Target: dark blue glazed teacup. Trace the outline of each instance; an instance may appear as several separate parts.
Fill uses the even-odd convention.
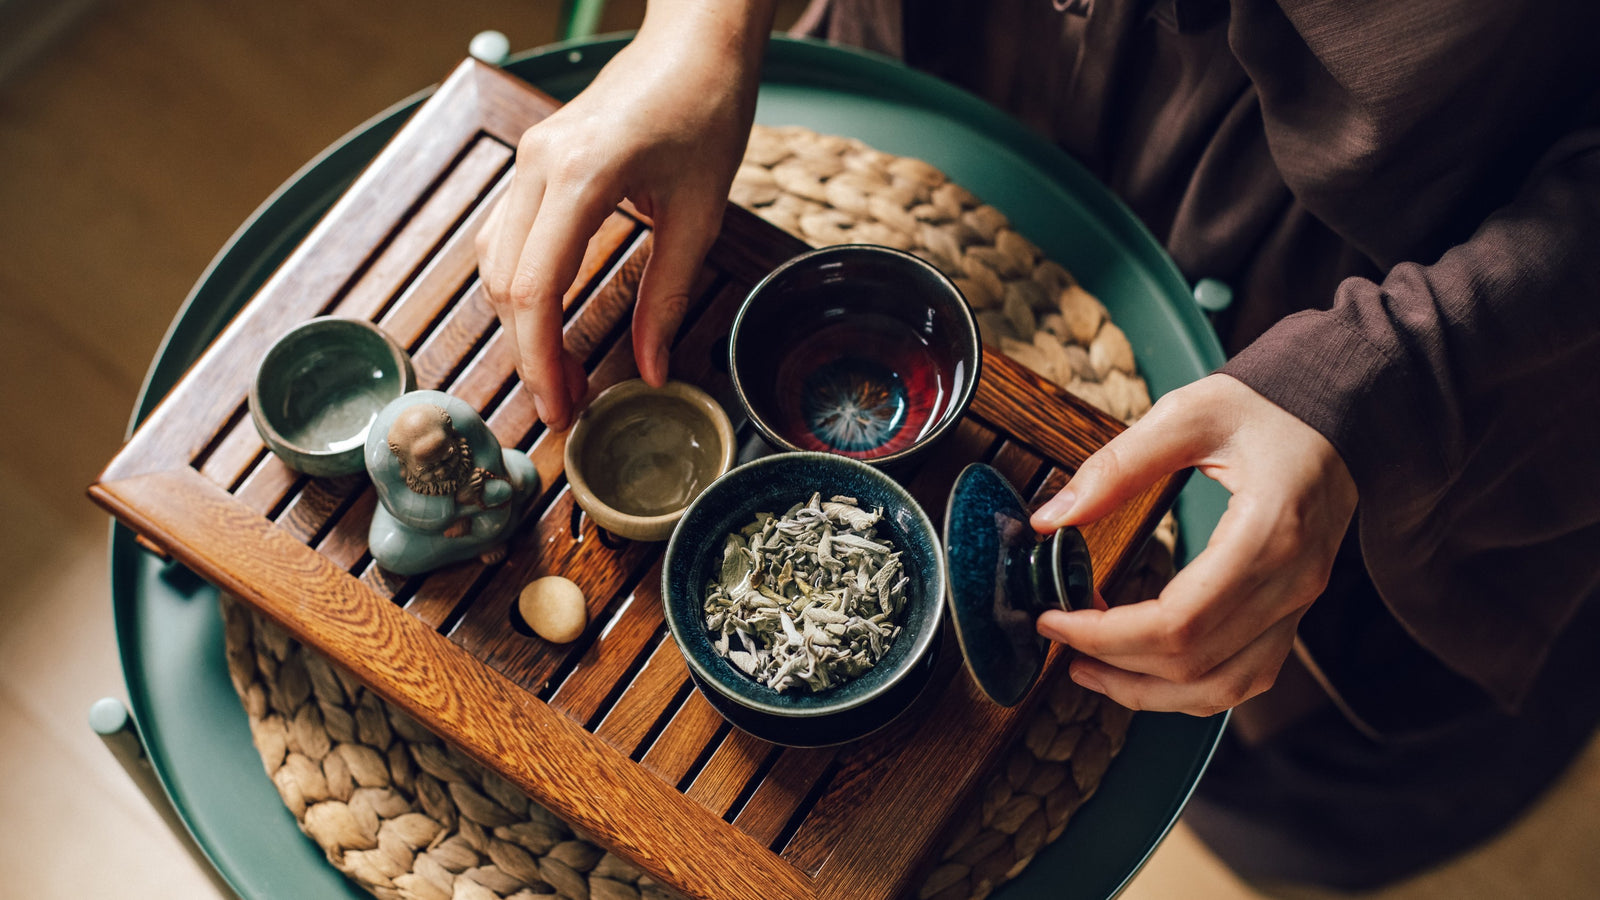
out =
[[[781,450],[826,452],[879,465],[891,465],[925,449],[951,430],[969,405],[980,373],[982,350],[975,319],[959,289],[932,265],[911,254],[877,245],[849,244],[814,250],[787,261],[754,287],[736,315],[730,334],[730,376],[745,412],[764,438]]]
[[[758,459],[730,471],[700,494],[684,513],[669,541],[663,565],[663,597],[667,622],[695,681],[709,702],[731,722],[761,739],[792,746],[822,746],[853,740],[884,726],[911,705],[931,676],[945,593],[945,565],[936,530],[923,510],[900,485],[871,466],[843,457],[819,453],[784,453]],[[749,677],[716,652],[704,622],[703,605],[708,583],[719,575],[726,536],[755,521],[758,511],[780,515],[794,504],[808,500],[813,494],[854,496],[863,508],[883,508],[879,534],[892,538],[910,579],[900,633],[882,659],[870,670],[841,686],[818,692],[778,692]]]

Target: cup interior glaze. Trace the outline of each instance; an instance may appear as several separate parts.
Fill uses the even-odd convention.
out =
[[[663,562],[663,596],[668,625],[696,680],[709,688],[719,709],[734,704],[745,714],[734,723],[767,739],[794,745],[811,746],[854,739],[890,721],[915,699],[915,691],[897,691],[900,684],[922,672],[936,639],[945,604],[945,561],[936,532],[924,511],[898,483],[872,466],[835,455],[809,452],[769,455],[734,469],[697,498],[674,531]],[[900,635],[873,668],[840,686],[818,692],[778,692],[749,677],[717,653],[705,625],[703,605],[707,583],[719,574],[727,535],[755,521],[757,512],[779,513],[814,494],[855,496],[862,507],[884,509],[880,533],[893,540],[910,579]],[[871,706],[871,716],[853,715]]]
[[[730,375],[748,417],[767,440],[781,449],[826,452],[875,464],[893,463],[927,447],[952,428],[970,403],[980,372],[982,351],[975,319],[959,289],[932,265],[910,254],[882,246],[854,244],[829,247],[802,254],[782,264],[753,289],[735,317],[730,338]]]
[[[645,541],[665,540],[691,501],[732,466],[736,446],[730,420],[713,398],[690,384],[673,381],[656,390],[638,378],[606,388],[580,415],[567,436],[564,466],[577,503],[599,526],[620,537]]]
[[[394,399],[415,388],[415,375],[408,354],[377,326],[365,320],[319,316],[290,329],[269,348],[257,370],[248,401],[252,419],[265,444],[292,469],[316,476],[334,476],[361,472],[367,431],[380,410]]]

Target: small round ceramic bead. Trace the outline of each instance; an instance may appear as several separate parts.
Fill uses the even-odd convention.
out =
[[[530,583],[522,590],[519,600],[519,610],[523,618],[537,635],[554,643],[563,644],[576,640],[584,631],[588,619],[584,593],[574,582],[562,576],[545,576]]]

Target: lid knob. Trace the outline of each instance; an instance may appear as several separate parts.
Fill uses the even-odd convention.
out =
[[[996,469],[977,462],[962,470],[952,489],[946,515],[944,535],[948,577],[947,602],[964,657],[977,683],[994,702],[1011,707],[1023,698],[1041,673],[1050,642],[1035,632],[1035,619],[1047,609],[1080,609],[1092,607],[1093,571],[1087,545],[1078,529],[1069,527],[1042,541],[1032,529],[1023,499]]]

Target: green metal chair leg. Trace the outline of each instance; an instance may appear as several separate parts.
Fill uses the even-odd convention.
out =
[[[136,722],[125,704],[116,698],[106,697],[94,703],[89,710],[89,724],[136,786],[212,882],[222,897],[233,898],[237,896],[195,841],[170,801],[147,755]]]
[[[565,41],[590,37],[597,32],[605,5],[605,0],[568,0],[566,23],[562,36]]]

